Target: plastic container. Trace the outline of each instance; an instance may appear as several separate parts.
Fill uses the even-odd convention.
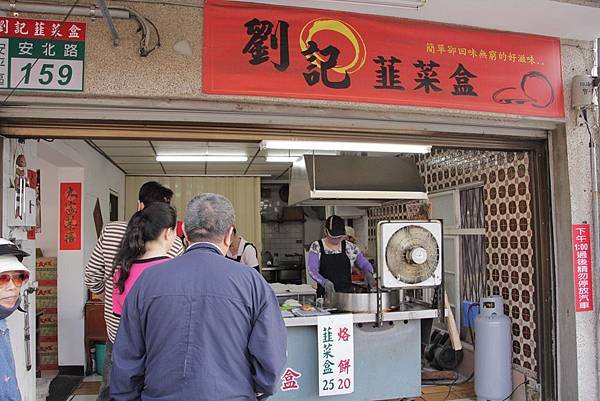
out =
[[[96,370],[99,375],[103,375],[104,363],[106,352],[106,344],[100,343],[96,343],[95,346],[95,360]]]
[[[475,302],[467,300],[463,300],[462,304],[463,308],[462,314],[463,318],[461,319],[463,327],[468,328],[473,327],[475,318],[479,313],[480,306],[478,302]]]

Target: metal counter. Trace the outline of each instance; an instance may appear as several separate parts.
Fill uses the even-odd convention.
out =
[[[415,320],[437,318],[439,312],[435,309],[417,309],[413,310],[389,312],[383,314],[383,321],[388,322],[408,320]],[[285,318],[284,321],[287,327],[310,326],[317,326],[318,316],[314,316],[312,317],[301,317]],[[353,316],[354,324],[376,322],[376,314],[362,313],[355,313]]]
[[[376,319],[375,314],[354,314],[354,390],[352,394],[325,397],[319,398],[319,391],[317,327],[318,317],[297,317],[284,319],[288,335],[288,362],[286,367],[302,374],[296,381],[299,387],[296,391],[278,392],[268,399],[274,401],[363,401],[386,400],[410,397],[418,397],[421,393],[421,319],[437,318],[438,311],[430,309],[415,309],[403,311],[384,313],[384,325],[380,329],[372,326]]]

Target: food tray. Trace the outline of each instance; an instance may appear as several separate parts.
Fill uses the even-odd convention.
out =
[[[293,317],[295,316],[292,312],[284,310],[281,310],[282,319],[283,318],[288,318]]]
[[[318,309],[310,311],[305,311],[301,309],[297,308],[296,309],[292,309],[292,312],[295,316],[300,317],[308,317],[315,316],[328,315],[331,314],[327,311],[318,310]]]

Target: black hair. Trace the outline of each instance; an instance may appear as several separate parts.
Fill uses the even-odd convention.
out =
[[[170,203],[174,192],[170,189],[155,181],[150,181],[143,184],[140,188],[138,198],[140,202],[144,203],[144,208],[155,202]]]
[[[176,228],[177,216],[175,208],[163,202],[155,202],[134,214],[131,218],[129,222],[119,250],[113,264],[113,278],[117,267],[120,272],[119,278],[115,286],[123,293],[126,281],[129,276],[132,263],[145,253],[145,246],[146,242],[156,240],[165,228]]]

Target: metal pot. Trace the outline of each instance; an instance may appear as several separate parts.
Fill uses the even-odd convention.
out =
[[[333,302],[335,307],[339,310],[344,311],[358,313],[377,313],[377,293],[354,293],[336,292]],[[390,292],[382,292],[382,307],[383,311],[390,311],[399,307],[400,301],[399,291],[392,291]]]

